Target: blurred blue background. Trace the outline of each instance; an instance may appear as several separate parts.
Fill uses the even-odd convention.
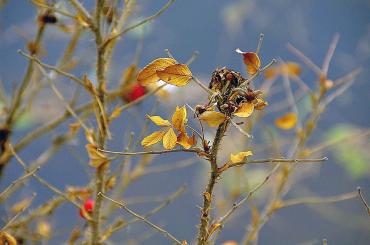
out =
[[[370,67],[370,1],[362,0],[343,1],[333,0],[320,1],[268,0],[240,0],[236,1],[218,0],[177,0],[164,14],[145,27],[140,68],[155,58],[165,56],[164,49],[169,49],[178,60],[184,62],[197,50],[200,54],[191,66],[192,72],[206,82],[215,68],[224,66],[241,71],[245,69],[239,56],[233,51],[237,48],[244,50],[255,50],[260,33],[265,33],[265,38],[260,55],[264,65],[273,58],[300,61],[285,48],[287,43],[293,44],[320,66],[330,43],[336,33],[340,33],[340,40],[329,71],[329,78],[335,79],[359,67],[363,67],[363,71],[352,88],[331,105],[320,121],[315,138],[317,142],[337,124],[344,124],[359,128],[368,128],[370,124],[370,87],[369,83]],[[360,220],[351,217],[365,216],[362,204],[355,199],[334,205],[341,212],[335,212],[326,205],[318,205],[314,207],[298,206],[279,211],[261,231],[259,244],[321,244],[322,239],[327,239],[329,244],[370,244],[370,221],[368,217]],[[134,183],[126,193],[126,197],[170,194],[185,182],[189,190],[168,207],[152,217],[152,221],[165,227],[178,238],[190,241],[195,236],[201,202],[201,195],[208,166],[203,161],[188,167],[169,172],[148,175]],[[8,1],[0,12],[0,78],[9,96],[13,87],[21,81],[27,61],[15,51],[25,48],[26,42],[34,37],[36,28],[35,22],[36,10],[29,1],[14,1]],[[360,176],[351,176],[346,168],[328,151],[329,160],[311,176],[305,178],[293,189],[291,197],[300,196],[299,187],[321,196],[339,194],[354,190],[359,185],[370,198],[370,185],[369,162]],[[91,168],[78,162],[70,152],[77,152],[87,161],[82,133],[80,139],[62,148],[39,173],[51,183],[61,188],[71,185],[85,185],[93,172]],[[130,130],[139,132],[137,125],[144,125],[143,119],[145,114],[151,112],[155,97],[122,115],[113,126],[114,140],[108,145],[113,149],[121,149],[126,144]],[[134,56],[137,44],[143,35],[139,29],[118,42],[109,74],[109,81],[117,85],[122,73]],[[64,203],[52,220],[55,237],[49,244],[60,244],[66,240],[72,226],[83,223],[73,206]],[[12,139],[14,143],[34,127],[48,120],[59,113],[43,111],[54,95],[50,92],[40,99],[41,113],[29,116],[25,124],[19,126]],[[42,58],[47,63],[55,63],[63,50],[69,35],[50,30],[46,31],[44,45],[47,55]],[[73,73],[79,76],[86,72],[93,73],[94,64],[89,57],[94,57],[94,42],[91,34],[84,34],[75,55],[84,57],[83,62]],[[242,238],[249,220],[249,212],[240,212],[238,217],[227,224],[217,244],[230,240],[238,240]],[[13,195],[9,203],[15,202],[35,191],[38,195],[34,202],[35,207],[54,195],[32,179],[25,188]],[[19,154],[28,162],[34,160],[50,143],[50,137],[66,131],[69,126],[63,125],[55,132],[36,141]],[[135,224],[114,236],[114,240],[119,244],[151,229],[143,224]],[[139,19],[152,14],[162,7],[167,1],[142,1],[138,2],[138,13],[134,18]],[[0,182],[1,190],[23,172],[14,159],[7,167]],[[162,117],[169,117],[178,101],[172,97],[168,103],[162,102],[157,110]],[[153,163],[157,165],[175,163],[188,157],[180,155],[156,157]],[[141,244],[171,244],[160,234],[155,234],[149,239]],[[310,87],[314,88],[314,74],[303,65],[303,78]],[[134,206],[138,213],[143,213],[155,205],[151,203]],[[63,85],[66,91],[74,84],[66,79]],[[93,1],[84,0],[84,4],[89,8]],[[7,208],[3,205],[0,212],[4,213]],[[187,98],[194,99],[191,94],[187,94]],[[193,89],[190,93],[199,94]],[[198,102],[190,101],[193,106]],[[179,99],[183,104],[186,99]]]

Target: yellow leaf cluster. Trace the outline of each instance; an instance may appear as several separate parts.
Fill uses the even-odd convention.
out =
[[[243,61],[246,66],[247,73],[251,75],[256,73],[259,69],[261,65],[260,59],[257,53],[253,52],[244,52],[239,49],[235,49],[237,50],[235,51],[243,56]]]
[[[149,64],[145,67],[138,73],[137,80],[141,85],[148,85],[157,82],[158,80],[162,80],[167,83],[177,86],[184,86],[189,83],[193,76],[189,68],[186,64],[178,64],[177,61],[171,58],[158,58]]]
[[[164,119],[159,116],[147,116],[147,118],[151,120],[156,125],[164,128],[164,130],[157,131],[152,133],[144,138],[141,143],[144,147],[152,145],[157,143],[162,140],[163,142],[163,147],[166,149],[172,149],[178,144],[182,146],[187,149],[191,147],[196,144],[195,136],[189,137],[186,132],[187,114],[185,106],[181,107],[177,106],[175,111],[172,117],[172,122]],[[179,132],[177,136],[175,130]]]
[[[244,161],[248,156],[252,156],[253,155],[252,151],[247,151],[245,152],[240,152],[236,154],[231,154],[230,156],[230,160],[232,163],[236,163]]]
[[[284,130],[288,130],[296,126],[297,122],[297,115],[294,113],[293,113],[289,112],[291,113],[286,113],[286,114],[276,119],[275,122],[276,127],[277,127]]]

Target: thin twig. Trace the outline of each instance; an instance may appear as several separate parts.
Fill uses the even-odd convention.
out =
[[[107,150],[101,149],[98,148],[97,150],[101,152],[113,154],[118,155],[129,156],[148,155],[153,155],[170,153],[181,152],[188,152],[199,153],[199,150],[191,149],[175,149],[171,150],[153,151],[134,152],[120,152]]]
[[[231,124],[236,128],[244,135],[249,138],[253,138],[253,136],[249,134],[244,130],[236,123],[231,119],[230,120]]]
[[[193,76],[192,75],[192,80],[198,84],[202,89],[210,95],[213,95],[213,92],[200,81],[197,77]]]
[[[29,208],[32,202],[36,196],[36,193],[33,193],[31,198],[29,204],[24,207],[17,213],[5,224],[1,230],[6,230],[20,215],[28,208]]]
[[[338,43],[339,41],[339,37],[340,37],[338,33],[336,33],[333,38],[331,43],[330,44],[326,55],[323,62],[322,69],[321,69],[323,73],[327,76],[330,64],[331,61]]]
[[[361,188],[362,187],[357,187],[357,191],[360,198],[368,214],[369,216],[370,214],[370,208],[365,199],[362,193]]]
[[[288,206],[302,205],[317,204],[334,203],[336,202],[348,200],[357,197],[357,191],[353,191],[351,192],[339,195],[332,196],[326,197],[309,197],[292,199],[283,201],[281,205],[281,208],[290,207]]]
[[[54,93],[59,99],[63,104],[68,112],[76,119],[86,132],[90,130],[89,129],[85,124],[83,121],[72,108],[69,104],[65,99],[64,97],[59,91],[56,87],[51,79],[42,66],[38,64],[40,69],[41,73],[45,76],[48,83]]]
[[[193,63],[199,55],[199,52],[197,51],[195,51],[185,64],[189,66],[189,65]]]
[[[227,168],[233,167],[240,166],[248,164],[271,163],[269,164],[278,163],[320,163],[328,160],[327,156],[322,158],[314,159],[288,159],[280,158],[282,159],[277,158],[277,159],[272,158],[253,160],[249,160],[241,162],[233,163],[229,163],[228,165],[230,166]]]
[[[126,204],[119,202],[111,198],[100,192],[100,193],[97,194],[112,202],[119,206],[119,207],[127,212],[133,216],[141,220],[145,223],[150,226],[154,229],[161,233],[166,237],[171,239],[174,243],[181,245],[183,244],[171,234],[167,231],[151,222],[146,218],[140,215],[128,208]]]
[[[41,60],[34,56],[32,56],[26,53],[21,50],[16,51],[23,56],[33,61],[34,61],[41,66],[50,70],[54,71],[59,74],[64,76],[76,82],[85,87],[85,83],[80,79],[73,75],[58,68],[54,66],[43,63]]]
[[[151,16],[150,16],[143,20],[126,28],[122,31],[110,37],[105,41],[104,41],[102,45],[105,46],[106,46],[113,40],[136,28],[151,21],[159,16],[172,5],[175,1],[176,0],[169,0],[158,12]]]
[[[319,76],[321,76],[323,73],[319,67],[309,58],[305,55],[299,50],[292,45],[293,44],[288,43],[287,46],[288,50],[289,50],[299,58],[301,59],[303,63],[304,63],[309,67]]]
[[[35,173],[41,168],[39,167],[36,168],[29,172],[23,175],[17,179],[15,180],[6,188],[0,193],[0,199],[1,201],[1,197],[13,188],[13,187],[22,182],[31,176]]]
[[[256,50],[256,54],[258,54],[259,53],[263,42],[264,36],[263,32],[262,34],[261,32],[258,43]]]
[[[144,215],[142,216],[147,219],[157,213],[161,210],[166,207],[170,204],[181,195],[185,192],[187,188],[186,185],[183,185],[176,191],[172,194],[166,198],[166,200],[158,206],[154,208]],[[141,221],[141,219],[135,218],[131,220],[126,222],[112,230],[112,233],[124,228],[130,225],[139,221]]]
[[[79,204],[67,196],[67,195],[57,188],[53,186],[44,180],[34,173],[31,175],[39,182],[48,188],[55,193],[61,196],[66,200],[70,202],[74,205],[79,209],[81,208]],[[27,166],[25,163],[15,151],[12,145],[10,144],[9,143],[9,148],[11,152],[14,156],[27,173],[31,172],[28,170]]]

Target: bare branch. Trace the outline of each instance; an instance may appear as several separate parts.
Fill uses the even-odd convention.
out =
[[[35,173],[41,168],[39,167],[37,168],[36,168],[23,175],[17,179],[15,180],[6,188],[0,193],[0,199],[1,201],[1,197],[13,188],[13,187],[22,182],[31,176]]]
[[[357,197],[357,191],[353,191],[355,192],[351,192],[339,195],[332,196],[326,197],[311,197],[299,198],[282,201],[281,208],[289,207],[290,206],[301,205],[318,204],[333,203],[347,200],[352,199]]]
[[[133,216],[141,220],[145,223],[150,226],[154,229],[161,233],[166,237],[171,239],[174,243],[181,245],[183,244],[171,234],[167,231],[151,222],[146,218],[138,214],[127,207],[126,204],[122,203],[112,199],[101,192],[97,194],[112,202],[119,206],[119,207],[127,212]]]
[[[172,5],[175,1],[176,0],[169,0],[158,12],[151,16],[150,16],[143,20],[139,22],[128,27],[122,31],[110,37],[106,40],[104,41],[102,45],[105,46],[106,46],[113,40],[136,28],[147,23],[151,21],[159,16]]]

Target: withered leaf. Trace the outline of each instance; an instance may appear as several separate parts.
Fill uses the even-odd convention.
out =
[[[254,52],[244,52],[239,49],[235,49],[237,50],[235,51],[243,56],[243,61],[246,66],[247,73],[251,75],[256,73],[259,69],[261,65],[261,63],[258,54]]]

